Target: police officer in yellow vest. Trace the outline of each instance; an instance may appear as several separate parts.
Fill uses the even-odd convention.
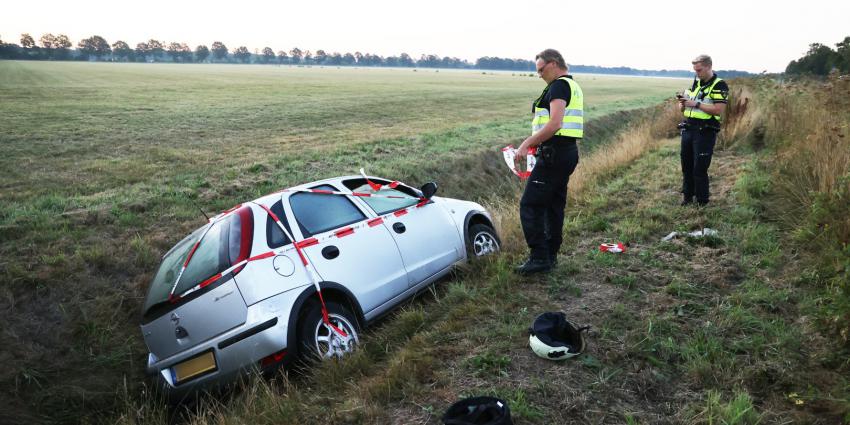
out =
[[[727,102],[729,89],[726,83],[712,71],[712,59],[707,55],[699,55],[692,62],[696,77],[690,89],[682,95],[677,95],[685,120],[678,126],[682,129],[681,148],[680,152],[683,180],[682,191],[684,198],[681,205],[692,204],[695,197],[698,205],[703,206],[709,202],[709,182],[708,169],[710,165],[717,133],[720,129],[721,117]]]
[[[515,269],[520,275],[549,271],[555,263],[562,241],[562,231],[569,178],[577,166],[579,157],[577,143],[583,136],[583,95],[581,89],[568,73],[568,67],[560,53],[553,49],[546,49],[536,56],[537,73],[548,85],[532,105],[532,135],[524,140],[518,149],[517,158],[525,158],[529,148],[538,147],[536,164],[527,182],[520,204],[520,218],[522,227],[530,252],[528,260]]]

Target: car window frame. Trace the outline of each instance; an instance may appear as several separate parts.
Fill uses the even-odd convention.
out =
[[[287,198],[282,196],[282,197],[274,202],[268,208],[274,212],[273,207],[279,203],[281,204],[281,208],[282,214],[275,213],[281,221],[287,231],[294,239],[295,237],[291,223],[290,214],[294,217],[292,212],[287,210]],[[272,228],[279,229],[277,224],[265,210],[266,222],[265,240],[266,244],[270,249],[280,249],[296,242],[291,240],[289,242],[278,246],[272,246],[269,239],[272,231]],[[289,239],[285,232],[284,234],[284,238]]]

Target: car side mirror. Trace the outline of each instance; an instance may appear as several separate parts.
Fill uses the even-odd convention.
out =
[[[420,189],[422,193],[424,198],[430,200],[432,197],[437,191],[438,186],[436,182],[429,182],[425,184]]]

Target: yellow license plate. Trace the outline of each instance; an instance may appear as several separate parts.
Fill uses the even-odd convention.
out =
[[[173,369],[176,383],[178,383],[216,369],[216,364],[214,355],[212,351],[211,351],[198,356],[173,366]]]

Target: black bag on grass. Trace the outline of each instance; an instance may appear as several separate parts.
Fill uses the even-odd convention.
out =
[[[504,401],[497,398],[485,396],[468,398],[458,401],[449,408],[443,416],[442,420],[445,425],[513,425],[510,414],[510,410],[508,406]]]

